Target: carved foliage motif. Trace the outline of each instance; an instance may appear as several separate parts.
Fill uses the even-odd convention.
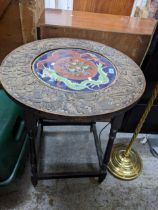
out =
[[[48,39],[37,41],[21,46],[10,53],[4,60],[1,67],[0,75],[1,83],[8,93],[16,100],[30,107],[47,113],[56,114],[67,116],[88,116],[105,114],[121,110],[133,104],[140,98],[144,91],[145,87],[145,80],[142,72],[135,62],[121,52],[102,44],[91,41],[85,40],[61,38],[56,39]],[[88,50],[100,54],[108,59],[116,67],[117,75],[113,83],[103,88],[88,92],[82,91],[66,91],[61,89],[50,87],[39,80],[32,70],[32,64],[37,57],[44,52],[59,49],[67,49],[65,48]],[[69,72],[66,74],[70,75]]]

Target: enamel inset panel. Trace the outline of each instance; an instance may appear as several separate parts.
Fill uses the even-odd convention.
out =
[[[107,87],[115,80],[116,76],[116,70],[113,64],[105,57],[98,53],[97,53],[82,49],[56,49],[44,53],[37,57],[32,64],[32,68],[35,75],[43,82],[53,88],[56,88],[68,91],[78,91],[89,92],[98,90]]]

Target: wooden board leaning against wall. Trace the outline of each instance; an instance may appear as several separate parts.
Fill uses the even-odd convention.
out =
[[[33,0],[0,0],[0,63],[1,63],[5,56],[14,49],[23,44],[32,41],[36,39],[36,26],[38,19],[42,12],[44,8],[44,0],[37,0],[39,1]]]
[[[117,49],[126,54],[133,59],[136,63],[140,65],[145,53],[151,38],[153,32],[155,27],[156,21],[151,19],[145,19],[133,18],[126,16],[121,16],[106,14],[94,13],[77,11],[55,10],[46,8],[40,19],[38,24],[39,38],[41,39],[45,38],[58,37],[62,37],[79,38],[92,40],[103,43]],[[95,19],[93,18],[95,14]]]
[[[135,0],[109,0],[111,1],[107,0],[74,0],[73,3],[73,9],[79,11],[85,11],[103,13],[109,14],[122,15],[130,16],[132,8],[134,1]]]

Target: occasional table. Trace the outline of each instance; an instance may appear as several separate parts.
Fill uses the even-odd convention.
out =
[[[3,87],[7,93],[14,101],[18,103],[24,108],[26,127],[28,133],[30,144],[30,156],[32,176],[31,179],[34,186],[36,186],[38,180],[57,178],[97,177],[99,177],[99,182],[102,182],[106,176],[107,165],[109,160],[112,147],[117,132],[121,124],[124,112],[131,108],[137,102],[144,92],[145,86],[145,80],[142,72],[135,62],[121,52],[102,44],[87,40],[60,38],[47,39],[31,42],[20,47],[11,52],[4,60],[0,68],[0,77]],[[94,135],[95,143],[100,167],[99,171],[89,172],[70,172],[42,174],[38,169],[37,142],[41,139],[41,135],[43,131],[43,126],[48,125],[71,125],[89,125]],[[102,152],[100,139],[98,137],[95,124],[99,121],[106,122],[110,118],[111,126],[108,143],[105,152]]]

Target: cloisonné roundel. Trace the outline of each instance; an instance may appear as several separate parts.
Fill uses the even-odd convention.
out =
[[[44,53],[37,57],[32,64],[33,71],[36,76],[43,82],[53,88],[56,88],[68,91],[72,91],[89,92],[99,90],[108,86],[115,80],[116,76],[116,70],[113,64],[105,57],[97,53],[82,49],[56,49]]]

